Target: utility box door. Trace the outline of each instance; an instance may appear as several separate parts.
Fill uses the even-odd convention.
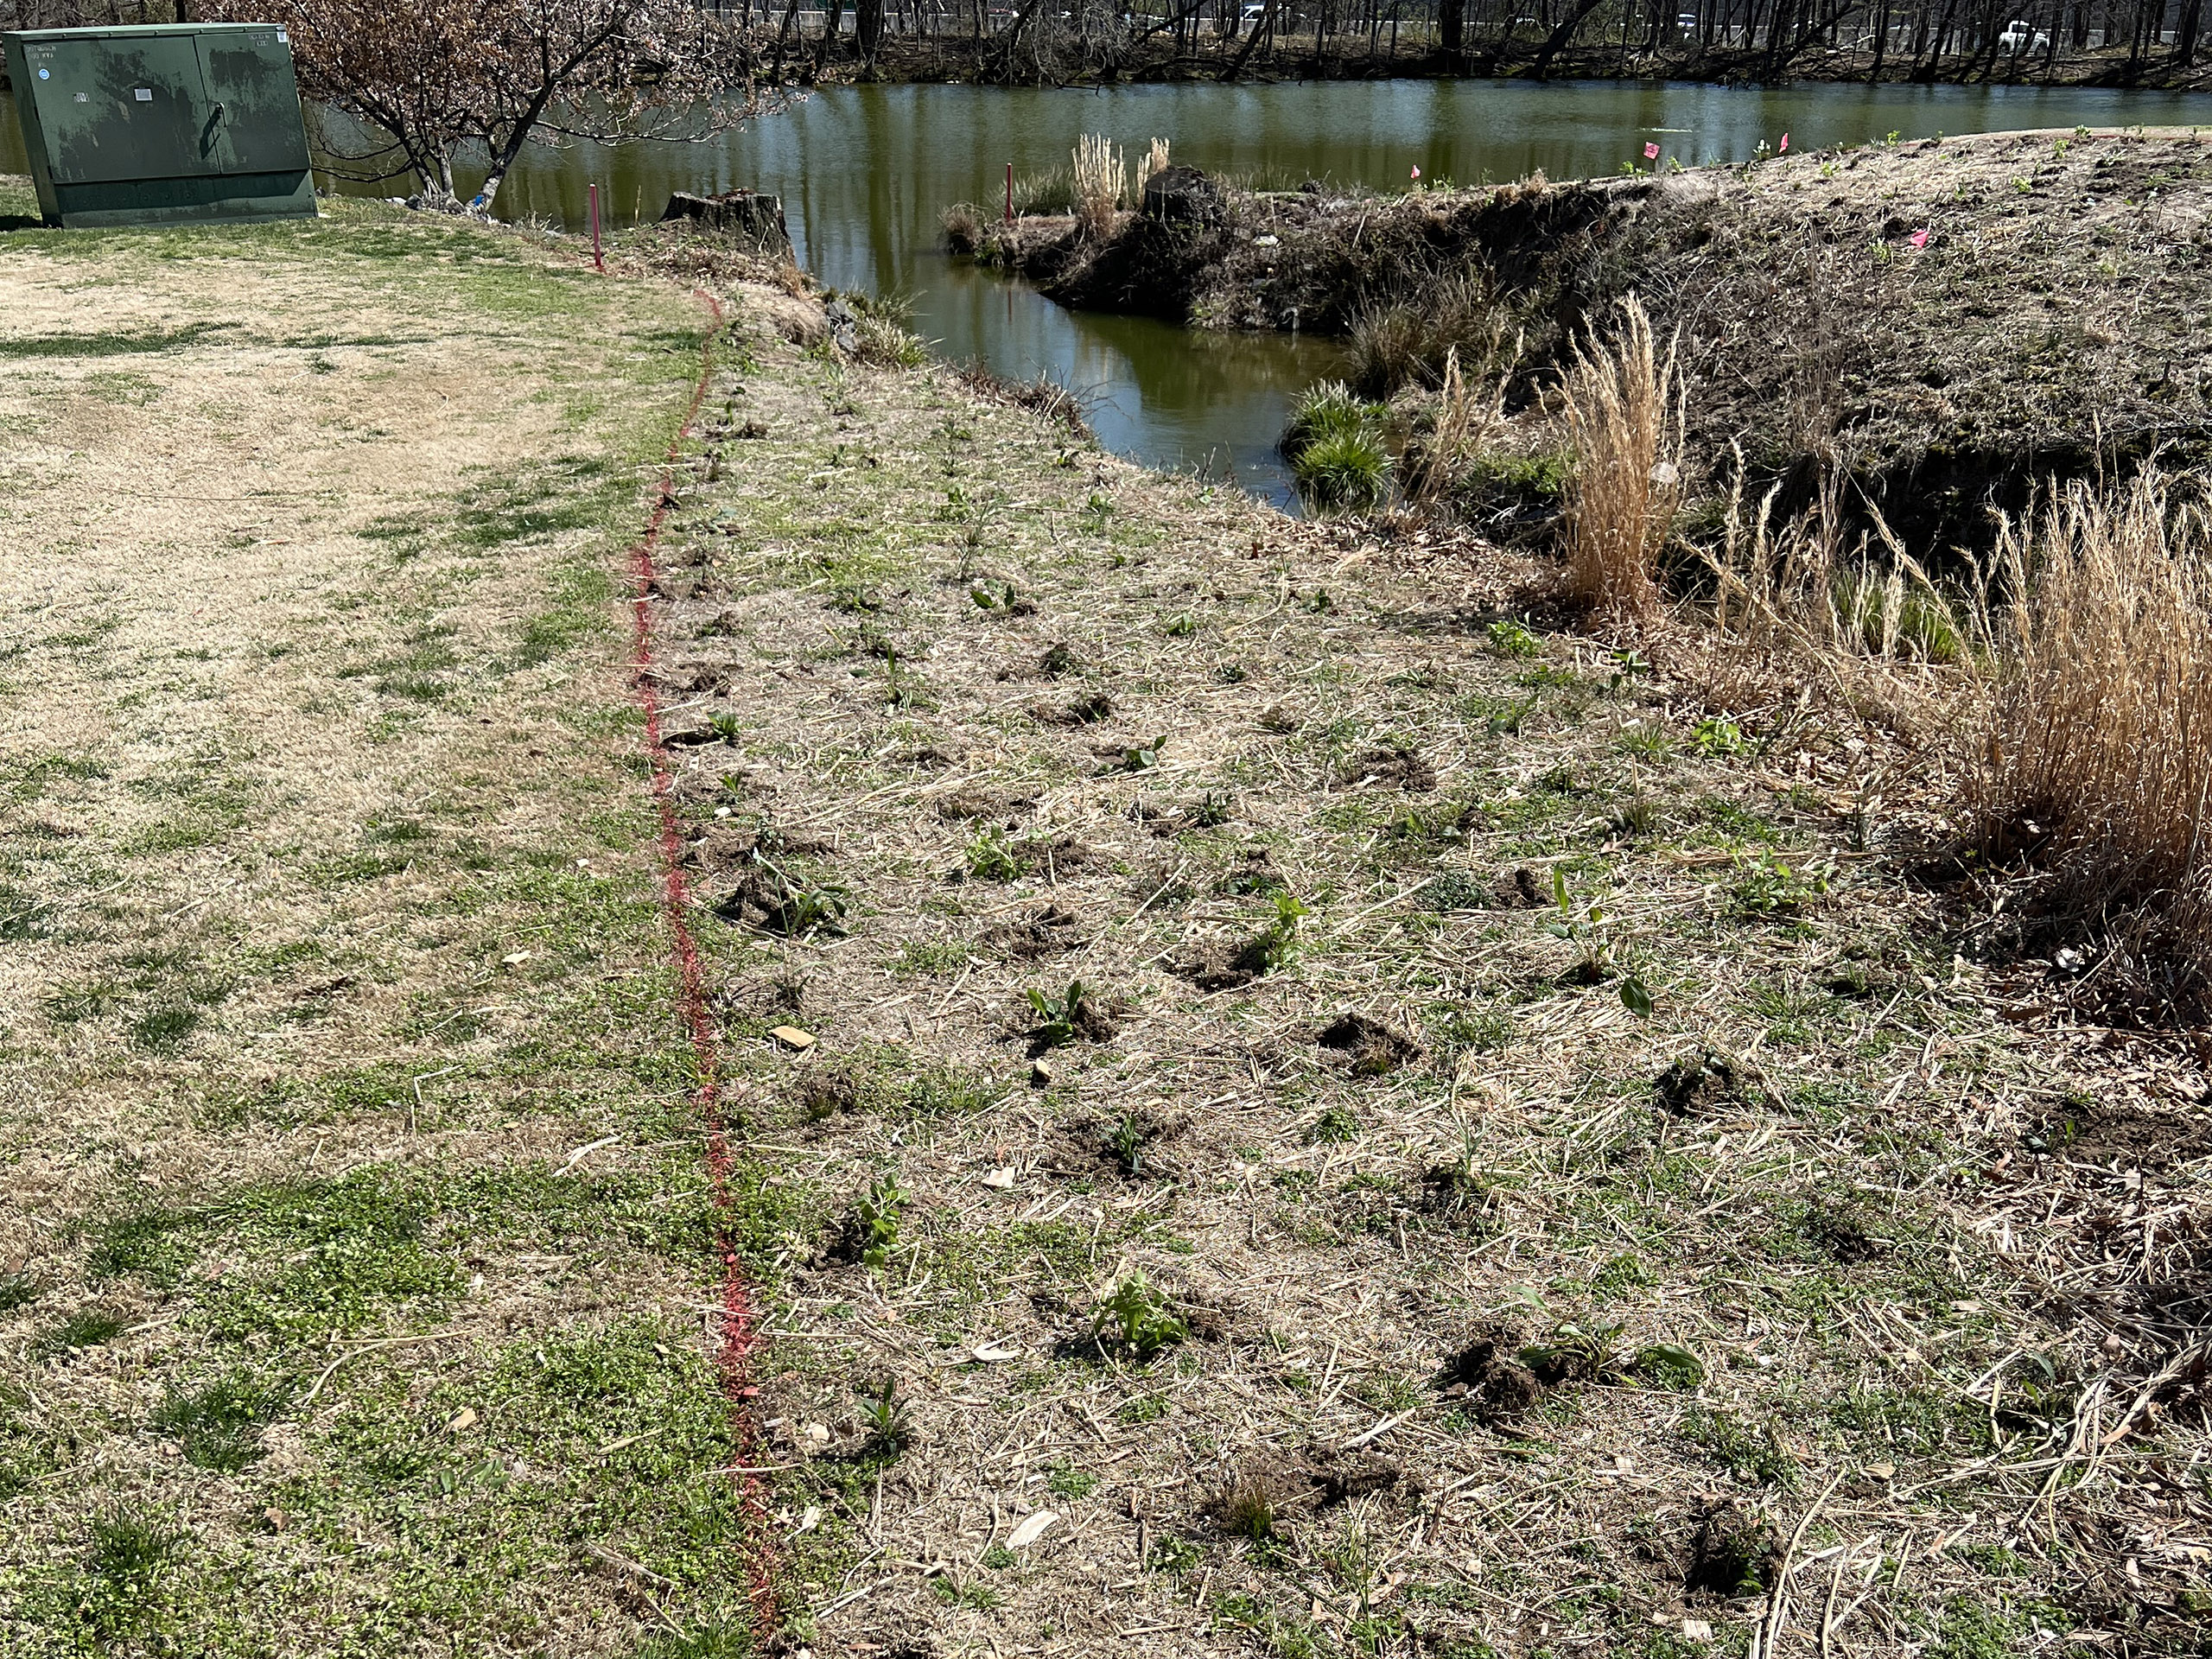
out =
[[[292,59],[284,31],[272,27],[200,34],[197,39],[204,85],[217,117],[218,156],[224,173],[268,174],[303,171],[310,166]]]
[[[127,40],[113,38],[31,41],[25,48],[25,69],[42,83],[35,89],[52,179],[60,185],[213,175],[224,171],[219,118],[207,92],[198,45],[190,35],[156,35]]]

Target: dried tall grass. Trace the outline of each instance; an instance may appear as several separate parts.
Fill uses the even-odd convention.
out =
[[[1467,385],[1456,346],[1447,349],[1443,378],[1433,426],[1408,458],[1407,494],[1415,500],[1432,500],[1451,490],[1467,456],[1484,435],[1503,427],[1504,380],[1499,379],[1486,396],[1478,397]]]
[[[1575,460],[1567,493],[1569,592],[1592,608],[1618,615],[1648,617],[1657,610],[1656,558],[1679,507],[1682,428],[1681,387],[1672,346],[1662,359],[1648,315],[1637,296],[1622,300],[1620,327],[1608,341],[1587,340],[1578,346],[1566,377],[1565,417]]]
[[[1146,181],[1166,170],[1170,165],[1170,141],[1154,137],[1151,141],[1149,151],[1146,164],[1144,178]]]
[[[2011,610],[1974,803],[1986,843],[1997,852],[2029,851],[2059,876],[2069,909],[2106,915],[2127,908],[2202,991],[2212,973],[2212,849],[2207,849],[2206,810],[2212,798],[2212,543],[2201,507],[2177,504],[2164,478],[2150,470],[2109,495],[2080,484],[2056,496],[2026,524],[2008,526],[2000,545],[2001,572],[2012,591],[2026,596]]]
[[[1418,298],[1400,298],[1366,305],[1351,321],[1349,384],[1363,397],[1386,400],[1408,385],[1440,386],[1447,359],[1456,353],[1463,372],[1484,375],[1509,367],[1519,357],[1519,345],[1510,320],[1480,273],[1465,270],[1436,274],[1419,284]]]
[[[1071,154],[1074,211],[1084,227],[1096,234],[1109,231],[1127,191],[1127,177],[1120,149],[1102,135],[1083,134]]]

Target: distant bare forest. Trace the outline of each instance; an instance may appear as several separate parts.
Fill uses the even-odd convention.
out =
[[[753,32],[772,79],[976,79],[1004,83],[1457,73],[1528,76],[1660,75],[1728,80],[1815,79],[2145,86],[2202,85],[2202,0],[716,0],[713,10]],[[0,0],[0,29],[175,21],[190,16],[192,0]]]

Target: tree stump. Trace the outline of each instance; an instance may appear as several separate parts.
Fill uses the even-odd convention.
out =
[[[1144,188],[1142,201],[1143,217],[1165,224],[1217,228],[1226,220],[1226,205],[1217,184],[1198,168],[1174,164],[1150,178]]]
[[[663,223],[690,219],[701,230],[741,244],[766,257],[790,262],[794,256],[779,196],[745,188],[713,196],[700,196],[681,192],[672,194],[661,219]]]

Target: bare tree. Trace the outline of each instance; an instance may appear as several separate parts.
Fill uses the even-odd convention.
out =
[[[686,0],[210,0],[206,16],[281,23],[289,29],[303,96],[365,123],[374,136],[349,152],[326,133],[326,154],[337,168],[370,178],[411,169],[427,194],[453,197],[457,151],[480,154],[488,168],[474,205],[488,209],[526,143],[645,137],[697,138],[763,111],[772,101],[760,87],[758,46],[748,29]]]

